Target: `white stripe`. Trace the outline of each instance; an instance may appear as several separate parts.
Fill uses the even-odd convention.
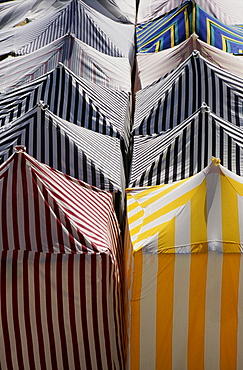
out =
[[[207,224],[208,242],[208,246],[209,250],[215,251],[222,252],[222,242],[223,238],[222,233],[222,224],[221,193],[221,185],[220,181],[221,177],[219,171],[219,167],[215,167],[215,172],[208,175],[206,179],[207,183],[207,200],[206,198],[207,204]]]
[[[184,207],[184,209],[182,206],[182,212],[179,212],[175,218],[175,245],[179,247],[175,249],[175,253],[191,253],[191,237],[190,222],[187,222],[190,220],[191,216],[191,202],[189,201]]]
[[[174,279],[174,290],[173,313],[173,320],[172,343],[172,370],[183,369],[187,369],[188,345],[188,326],[189,304],[190,276],[191,256],[190,254],[175,254]]]
[[[209,252],[208,255],[207,278],[205,312],[205,348],[204,355],[205,369],[220,369],[220,338],[221,296],[222,278],[222,274],[223,254],[215,252]]]
[[[140,368],[145,370],[150,369],[156,369],[156,314],[157,288],[158,266],[158,254],[143,254],[142,271],[142,285],[141,289],[140,310]]]

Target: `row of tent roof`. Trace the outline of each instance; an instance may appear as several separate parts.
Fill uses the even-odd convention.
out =
[[[242,368],[242,266],[243,127],[243,28],[243,7],[234,0],[194,1],[163,0],[138,1],[50,0],[15,0],[0,4],[0,224],[1,275],[0,369],[149,369]]]

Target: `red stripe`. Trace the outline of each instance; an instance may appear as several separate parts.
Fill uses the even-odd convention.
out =
[[[58,319],[60,334],[60,336],[62,351],[63,366],[65,370],[69,369],[69,365],[67,351],[67,347],[65,331],[64,320],[63,299],[63,293],[64,295],[63,286],[62,269],[63,259],[63,255],[61,254],[57,254],[56,267],[56,287],[57,299],[58,315]]]
[[[109,301],[107,298],[107,275],[106,277],[107,271],[107,255],[103,254],[101,254],[102,264],[102,304],[103,320],[104,330],[105,344],[107,361],[108,369],[112,369],[111,349],[110,342],[109,324],[108,320],[107,303]]]
[[[29,286],[29,264],[28,262],[29,254],[28,252],[24,252],[23,259],[23,285],[24,307],[24,312],[25,324],[27,343],[27,347],[29,360],[30,368],[33,369],[35,368],[34,354],[33,347],[32,333],[30,321],[30,307]]]
[[[50,345],[51,360],[52,364],[52,369],[54,370],[58,369],[57,364],[56,348],[55,346],[54,333],[52,315],[52,308],[51,301],[52,303],[51,286],[52,282],[51,281],[51,254],[47,253],[46,255],[45,268],[45,274],[46,294],[46,311],[47,315],[46,316],[47,320],[48,330]]]
[[[62,224],[60,220],[59,209],[59,208],[55,200],[54,201],[54,212],[56,216],[56,224],[57,228],[58,240],[59,245],[60,253],[65,253],[64,243],[63,239],[63,235],[62,232],[63,232],[62,228]]]
[[[18,251],[13,251],[12,258],[12,311],[14,327],[14,331],[16,340],[16,347],[17,357],[19,369],[24,369],[23,356],[22,349],[20,332],[19,319],[19,314],[21,314],[21,312],[19,312],[18,297],[18,260],[17,262],[18,256]]]
[[[42,252],[42,246],[40,228],[39,207],[39,195],[38,191],[37,180],[36,176],[34,172],[32,172],[32,181],[33,187],[34,205],[35,224],[35,232],[36,238],[37,250],[40,252]]]
[[[34,287],[35,285],[34,294],[35,309],[36,317],[36,324],[38,340],[39,355],[40,359],[41,369],[47,369],[45,357],[44,344],[42,325],[41,308],[40,310],[41,304],[41,300],[40,293],[40,282],[39,278],[40,274],[40,255],[37,251],[34,256]]]
[[[79,354],[77,334],[75,317],[75,304],[76,298],[74,292],[74,255],[71,254],[67,256],[68,258],[68,285],[69,307],[69,313],[71,332],[72,337],[73,353],[74,357],[75,369],[81,369]],[[77,263],[77,259],[75,255],[75,264]]]
[[[30,251],[31,249],[30,233],[29,228],[29,223],[30,225],[29,218],[29,214],[28,209],[29,211],[28,203],[28,199],[29,197],[27,184],[26,173],[26,163],[24,155],[21,155],[21,165],[22,183],[23,193],[24,209],[24,213],[23,220],[24,224],[25,244],[25,249]],[[22,245],[21,248],[22,250]]]
[[[48,247],[48,251],[51,253],[54,252],[53,245],[52,235],[51,230],[51,222],[50,211],[50,207],[48,203],[48,194],[45,187],[43,187],[44,204],[45,208],[45,216],[46,224],[45,226],[47,238]]]
[[[8,173],[5,173],[3,177],[2,192],[2,200],[1,198],[2,204],[2,223],[1,232],[2,234],[3,246],[1,247],[0,248],[4,250],[8,250],[9,248],[8,238],[7,227],[7,190],[8,176],[7,178]]]
[[[11,353],[11,348],[9,334],[7,318],[7,307],[6,303],[7,299],[7,293],[6,274],[6,270],[7,256],[9,252],[5,251],[1,253],[1,269],[0,273],[1,279],[1,320],[3,333],[3,337],[5,350],[6,361],[8,370],[13,370],[13,367]]]
[[[98,306],[97,297],[97,274],[96,270],[97,266],[96,258],[97,254],[92,254],[91,257],[91,287],[92,307],[93,328],[94,339],[95,341],[96,358],[97,362],[97,368],[99,369],[103,369],[102,365],[101,354],[99,338],[98,323],[98,319],[97,310]]]
[[[80,255],[80,288],[81,308],[81,315],[83,334],[83,340],[85,353],[86,367],[88,369],[92,369],[90,352],[89,339],[87,323],[87,316],[86,295],[86,274],[85,270],[86,260],[86,256],[87,255],[84,254]]]
[[[18,229],[18,219],[17,215],[20,210],[18,210],[17,199],[18,194],[17,193],[17,172],[19,159],[21,159],[20,155],[16,154],[18,155],[14,156],[12,176],[12,225],[14,225],[13,229],[14,241],[14,249],[19,250],[20,250],[19,236]]]

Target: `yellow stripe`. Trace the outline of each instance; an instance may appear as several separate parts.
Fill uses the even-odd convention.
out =
[[[208,248],[207,247],[207,227],[206,212],[207,214],[206,205],[206,194],[207,190],[206,185],[206,180],[205,178],[200,186],[199,186],[195,197],[192,197],[191,202],[191,223],[190,221],[191,226],[190,231],[191,229],[191,253],[203,252],[207,252]]]
[[[231,248],[233,247],[232,252],[234,252],[234,244],[240,244],[239,216],[238,213],[238,196],[235,187],[240,185],[233,180],[233,183],[227,176],[221,175],[221,197],[222,219],[222,235],[224,243],[223,244],[223,252],[227,253],[231,252]],[[231,185],[235,185],[234,187]]]
[[[211,36],[210,25],[210,21],[211,20],[207,19],[207,43],[210,44]]]
[[[174,23],[171,27],[171,47],[174,47],[175,43],[175,27]]]
[[[195,31],[196,17],[196,5],[197,4],[193,3],[192,16],[192,33],[196,32]]]
[[[134,261],[133,287],[132,288],[131,311],[131,327],[130,344],[131,342],[130,349],[130,368],[135,370],[140,368],[140,301],[141,297],[142,279],[142,250],[133,255]]]
[[[189,38],[189,21],[188,14],[187,10],[184,10],[184,17],[185,27],[186,35],[186,39]]]
[[[158,254],[158,268],[157,291],[157,310],[156,321],[157,325],[156,330],[156,369],[159,370],[164,369],[168,370],[172,369],[172,334],[173,312],[173,304],[174,282],[174,276],[175,254],[166,255],[164,254]],[[170,240],[167,244],[174,244],[174,240]]]
[[[240,262],[241,254],[224,254],[223,259],[222,284],[221,313],[221,322],[220,345],[220,370],[237,369],[237,342],[238,320],[238,294],[239,282]]]
[[[190,288],[189,299],[189,311],[188,334],[188,370],[204,370],[204,341],[205,319],[205,310],[206,288],[207,264],[208,253],[202,253],[200,254],[192,254],[191,257]]]

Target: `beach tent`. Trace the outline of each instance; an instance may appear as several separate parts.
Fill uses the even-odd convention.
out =
[[[135,23],[136,15],[136,0],[103,0],[102,2],[99,0],[82,0],[91,7],[95,9],[100,13],[103,14],[112,19],[118,21],[125,23]]]
[[[218,67],[200,55],[199,51],[194,51],[180,66],[164,78],[162,78],[136,93],[136,103],[133,130],[135,135],[140,134],[152,134],[171,129],[187,118],[200,107],[203,101],[207,104],[214,113],[238,126],[242,126],[243,120],[242,112],[243,102],[242,85],[243,87],[243,79],[224,70]]]
[[[30,81],[43,75],[58,66],[59,61],[66,66],[78,77],[82,77],[90,81],[100,84],[104,86],[127,91],[131,91],[131,67],[128,58],[122,57],[113,57],[100,52],[79,40],[71,34],[67,34],[43,47],[29,54],[15,57],[9,56],[1,62],[0,77],[0,81],[1,91],[7,91]]]
[[[180,124],[173,129],[158,134],[148,135],[134,136],[129,187],[159,185],[187,178],[199,172],[211,162],[212,156],[221,158],[221,163],[224,167],[243,177],[243,132],[242,127],[238,127],[231,123],[222,119],[210,111],[210,108],[204,103],[201,108]]]
[[[0,55],[6,55],[11,52],[17,55],[27,54],[36,50],[46,45],[69,32],[73,34],[79,39],[98,50],[106,54],[119,57],[124,56],[129,57],[130,62],[133,63],[134,49],[134,25],[130,24],[125,24],[111,20],[86,4],[80,0],[70,0],[66,1],[56,1],[54,6],[55,10],[50,12],[45,12],[45,15],[30,22],[21,27],[10,27],[0,31],[0,37],[1,41],[0,50]]]
[[[119,139],[100,134],[84,128],[71,124],[50,112],[42,103],[33,108],[19,118],[15,119],[10,125],[0,129],[0,163],[5,162],[14,152],[14,148],[17,144],[26,147],[27,153],[36,159],[62,172],[85,182],[100,189],[112,192],[115,209],[120,217],[123,215],[125,182],[125,178],[123,162]]]
[[[243,78],[243,58],[240,56],[236,56],[225,52],[200,40],[196,34],[194,33],[186,40],[178,45],[168,49],[166,49],[156,53],[137,53],[136,57],[137,61],[137,79],[139,80],[140,88],[143,88],[171,72],[171,71],[175,69],[187,59],[193,52],[195,50],[199,51],[201,56],[208,60],[207,61],[212,63],[230,73]],[[150,68],[152,64],[153,68]]]
[[[203,10],[212,15],[221,22],[228,25],[242,24],[243,12],[243,4],[237,0],[230,0],[232,1],[224,0],[194,0],[193,2],[199,5]],[[185,3],[185,0],[140,0],[138,9],[137,18],[137,23],[142,23],[146,21],[152,20],[164,15],[164,14]]]
[[[19,117],[37,104],[41,100],[48,105],[50,110],[61,118],[78,125],[100,133],[119,138],[122,138],[127,149],[129,145],[130,121],[130,94],[126,92],[108,88],[94,83],[82,78],[77,78],[68,68],[63,65],[58,65],[54,70],[35,80],[14,90],[0,95],[0,118],[1,126],[6,125],[14,119]]]
[[[165,185],[139,188],[127,189],[128,234],[127,243],[130,253],[127,276],[130,277],[129,303],[130,339],[130,369],[179,369],[240,369],[243,363],[242,344],[242,330],[243,318],[242,313],[243,287],[242,283],[243,201],[243,182],[242,177],[235,175],[220,164],[220,160],[213,158],[213,162],[207,167],[196,175],[184,180]]]
[[[124,369],[123,358],[123,343],[121,287],[122,276],[120,271],[121,255],[120,231],[114,211],[111,194],[97,189],[61,173],[39,162],[24,152],[23,147],[17,146],[14,154],[0,166],[1,182],[0,216],[1,228],[0,235],[1,257],[1,322],[0,329],[1,335],[0,360],[1,368],[18,369],[53,368],[66,369],[71,368]]]
[[[136,30],[137,52],[155,52],[172,47],[179,44],[188,38],[194,32],[198,35],[201,40],[222,50],[231,53],[241,53],[243,48],[243,32],[241,27],[235,26],[227,26],[205,11],[196,3],[192,1],[187,1],[180,6],[174,9],[162,16],[154,20],[143,23],[136,26]]]

